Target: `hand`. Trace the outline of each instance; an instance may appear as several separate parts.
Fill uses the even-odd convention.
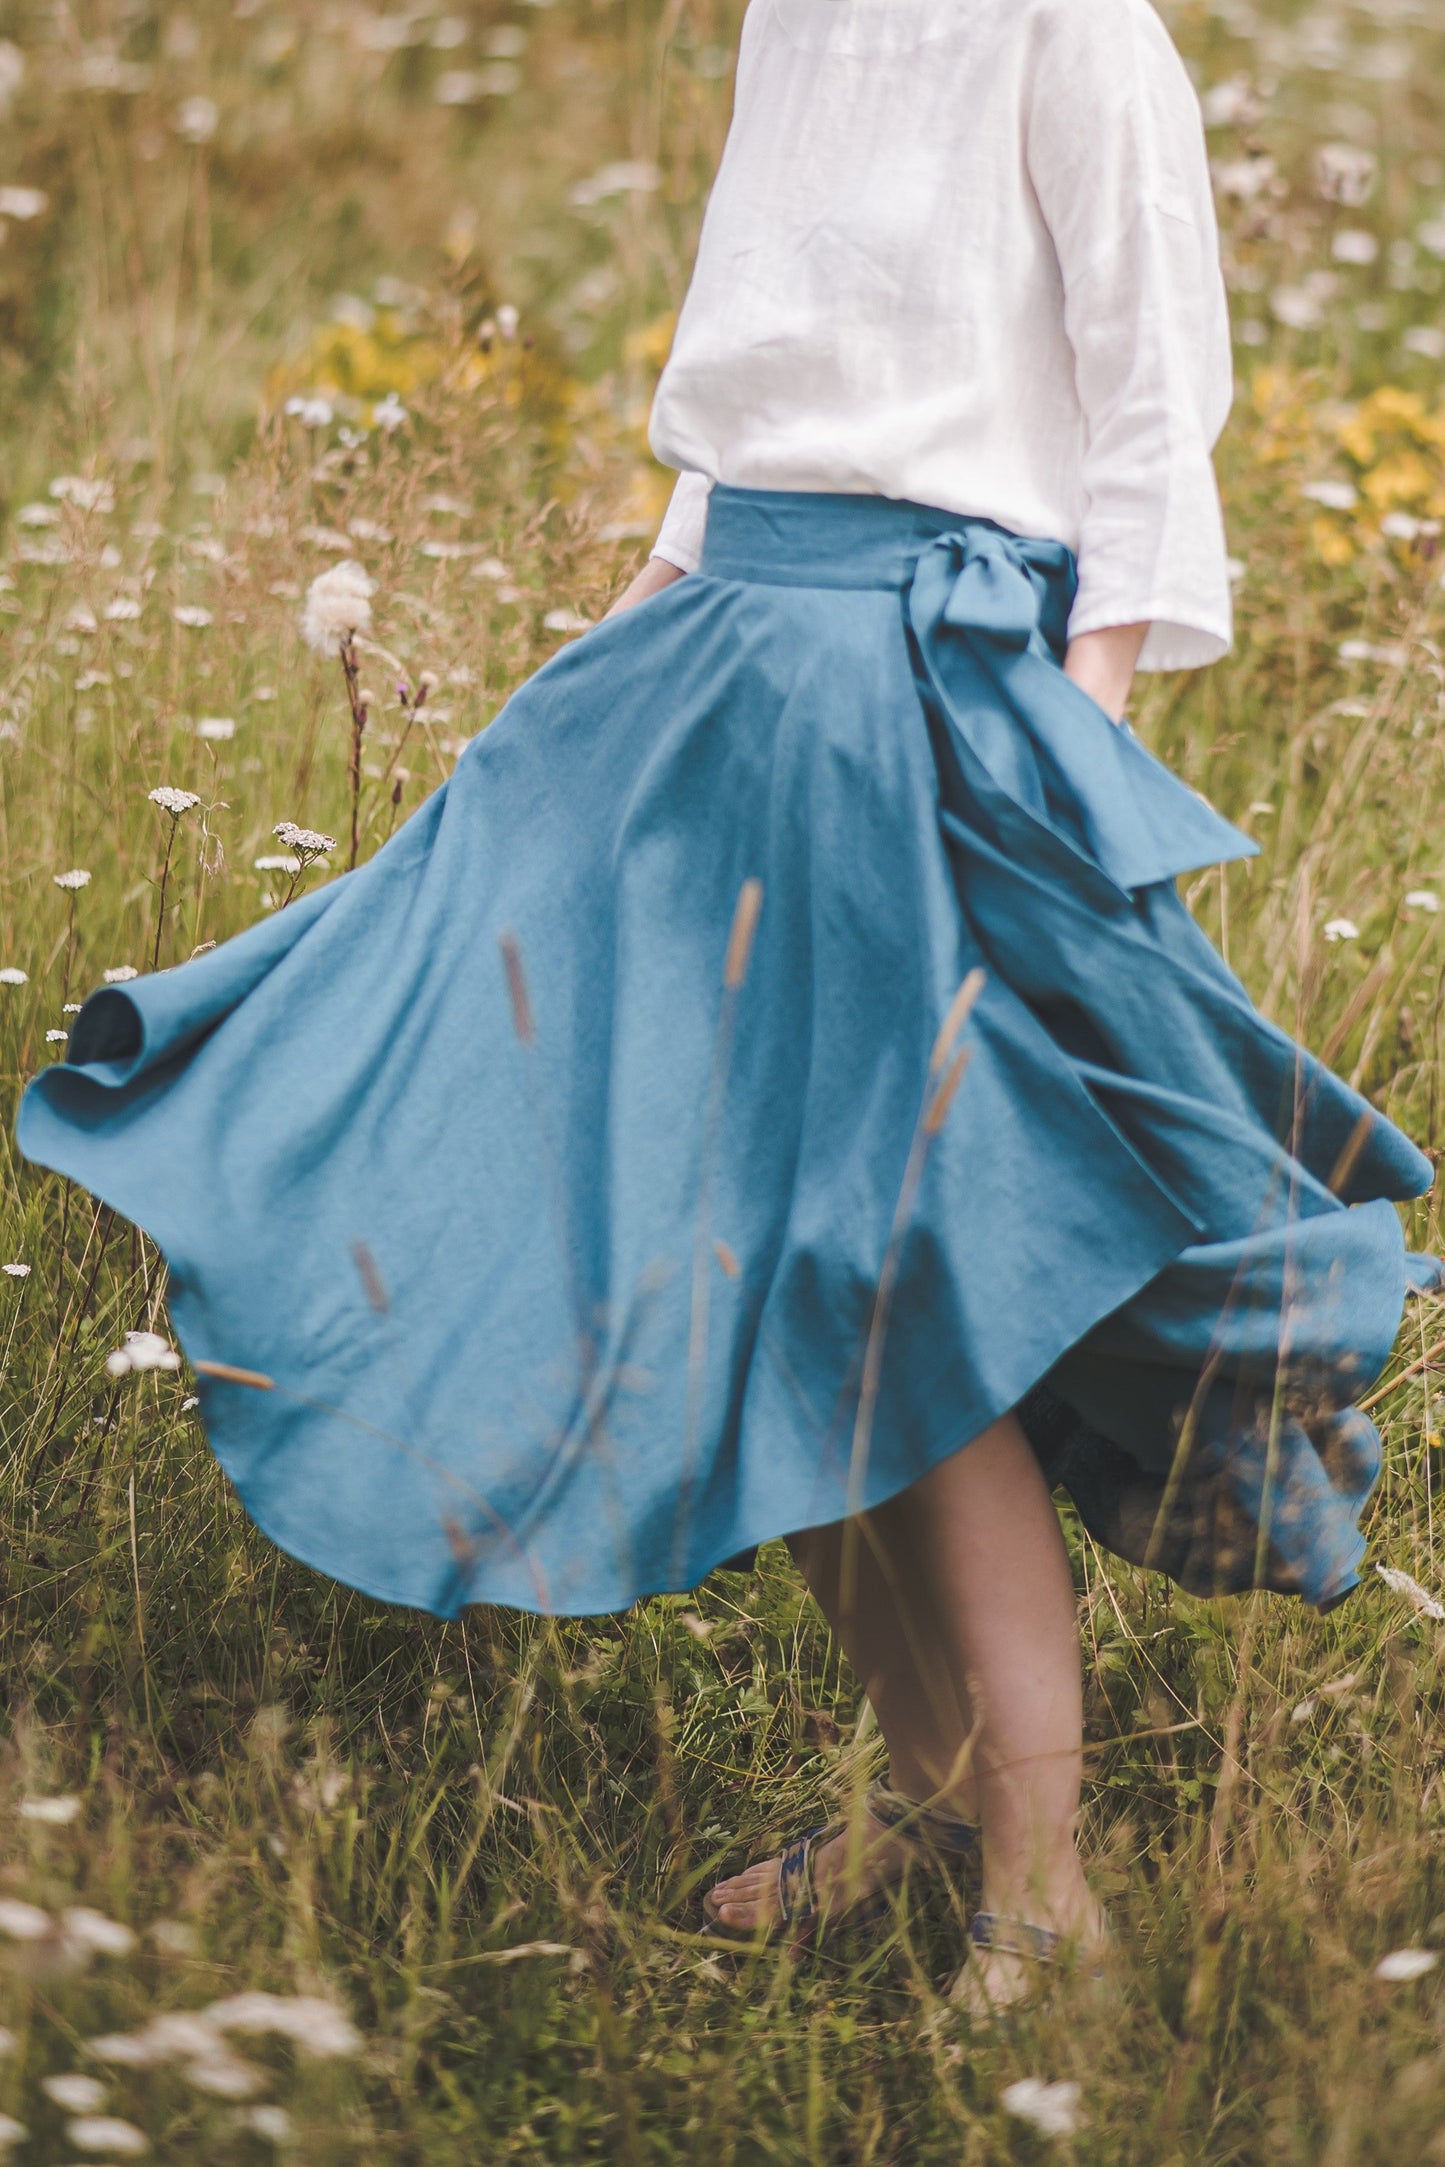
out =
[[[1064,665],[1065,673],[1095,700],[1116,723],[1121,720],[1130,690],[1137,659],[1149,626],[1145,623],[1109,627],[1083,634],[1068,643]]]
[[[684,575],[678,567],[659,557],[650,557],[642,569],[603,615],[609,617],[635,606],[654,595]]]

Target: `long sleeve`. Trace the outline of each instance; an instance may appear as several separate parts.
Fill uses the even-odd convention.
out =
[[[1069,634],[1126,623],[1150,621],[1140,668],[1194,667],[1217,659],[1231,644],[1231,605],[1222,517],[1211,455],[1233,396],[1227,309],[1200,111],[1182,63],[1146,0],[1100,0],[1098,5],[1045,10],[1031,84],[1026,139],[1027,168],[1056,251],[1085,438],[1081,467],[1085,501],[1078,550],[1080,582]]]
[[[685,572],[695,572],[700,564],[712,483],[705,475],[694,471],[684,471],[679,476],[650,555],[662,558]]]

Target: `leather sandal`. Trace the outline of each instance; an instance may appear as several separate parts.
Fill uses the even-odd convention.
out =
[[[849,1822],[836,1818],[804,1832],[786,1845],[779,1859],[777,1879],[778,1915],[768,1930],[768,1939],[785,1932],[796,1940],[812,1939],[835,1929],[864,1927],[881,1922],[890,1909],[885,1887],[851,1901],[821,1903],[814,1880],[814,1856],[818,1846],[847,1831]],[[909,1863],[938,1871],[965,1863],[976,1854],[981,1838],[978,1826],[909,1798],[883,1784],[875,1784],[865,1794],[865,1810],[880,1827],[908,1845]],[[703,1933],[749,1940],[755,1935],[709,1916]]]

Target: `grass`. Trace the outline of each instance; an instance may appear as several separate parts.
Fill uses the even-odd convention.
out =
[[[1442,1625],[1378,1580],[1323,1622],[1269,1597],[1205,1606],[1075,1544],[1088,1694],[1087,1842],[1121,1930],[1122,1995],[1103,2007],[1081,1986],[987,2037],[938,2016],[960,1939],[951,1901],[922,1891],[881,1943],[728,1960],[692,1934],[706,1876],[859,1789],[876,1753],[865,1709],[780,1549],[754,1575],[584,1625],[480,1611],[448,1626],[381,1609],[288,1563],[251,1530],[212,1463],[179,1374],[106,1375],[122,1333],[161,1318],[157,1260],[134,1235],[14,1156],[8,1108],[103,970],[177,962],[283,899],[278,821],[349,837],[351,720],[339,676],[301,651],[295,625],[306,583],[344,549],[377,580],[359,816],[365,855],[448,773],[461,743],[634,566],[665,494],[640,432],[727,112],[735,0],[454,0],[456,15],[373,16],[358,7],[84,5],[66,13],[0,0],[0,33],[28,62],[0,140],[0,207],[0,965],[27,978],[0,986],[0,1255],[30,1270],[0,1279],[6,1735],[0,1763],[0,2110],[28,2128],[17,2161],[79,2156],[46,2077],[88,2071],[160,2160],[922,2163],[1072,2159],[1111,2167],[1445,2160],[1445,2010],[1437,1972],[1394,1984],[1373,1975],[1388,1950],[1445,1947]],[[1221,461],[1240,576],[1238,653],[1220,670],[1141,689],[1137,720],[1151,743],[1263,842],[1259,860],[1197,881],[1191,901],[1261,1002],[1438,1153],[1442,1139],[1445,631],[1437,552],[1445,489],[1438,393],[1443,22],[1425,5],[1383,14],[1220,3],[1180,8],[1173,25],[1211,99],[1241,390]],[[1368,1527],[1375,1555],[1437,1593],[1438,1309],[1413,1309],[1378,1404],[1388,1463]],[[316,2056],[273,2036],[234,2035],[229,2077],[101,2063],[84,2042],[253,1989],[325,1996],[359,2027],[358,2051]],[[1078,2133],[1048,2141],[999,2104],[1023,2075],[1081,2085]],[[91,1909],[134,1930],[134,1947],[98,1952],[71,1923],[26,1940],[19,1905]],[[175,825],[146,795],[163,784],[200,797]],[[1440,1240],[1426,1203],[1407,1215],[1413,1241]],[[43,1799],[78,1800],[71,1821],[34,1817]]]

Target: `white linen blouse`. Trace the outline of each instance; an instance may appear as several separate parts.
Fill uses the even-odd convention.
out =
[[[712,482],[767,489],[877,493],[989,518],[1018,533],[1061,539],[1077,552],[1081,576],[1069,634],[1148,620],[1140,668],[1192,667],[1216,660],[1231,644],[1231,594],[1212,452],[1232,400],[1231,344],[1201,116],[1187,72],[1148,0],[751,0],[744,20],[732,123],[704,219],[694,272],[652,408],[649,440],[660,461],[683,470],[653,551],[685,571],[698,566]]]

